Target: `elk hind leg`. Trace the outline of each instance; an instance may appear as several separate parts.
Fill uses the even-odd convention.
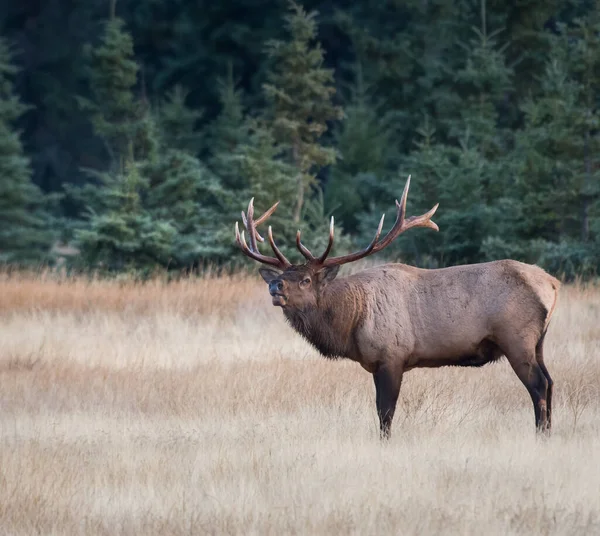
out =
[[[548,388],[549,383],[542,369],[537,360],[534,352],[526,351],[527,352],[509,353],[505,354],[513,369],[528,391],[532,400],[534,408],[536,429],[540,433],[548,430],[547,408]]]
[[[547,429],[550,430],[551,426],[552,401],[553,385],[553,381],[545,365],[543,358],[543,345],[545,336],[545,332],[538,342],[535,349],[536,355],[536,360],[546,378],[547,382],[546,411],[547,415],[546,420]]]
[[[381,365],[373,375],[376,391],[376,404],[380,425],[380,437],[383,439],[389,439],[391,435],[391,426],[400,390],[402,378],[402,371],[397,371],[392,367]]]

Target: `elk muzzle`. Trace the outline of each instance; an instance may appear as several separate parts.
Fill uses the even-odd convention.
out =
[[[272,304],[275,306],[282,306],[286,305],[287,301],[287,297],[285,292],[286,288],[286,284],[283,280],[279,279],[273,279],[269,284],[269,292],[272,297]]]

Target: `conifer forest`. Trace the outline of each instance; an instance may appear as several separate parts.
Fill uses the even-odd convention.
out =
[[[421,214],[440,202],[435,218],[441,232],[417,230],[399,238],[382,256],[428,268],[509,258],[537,264],[564,279],[596,277],[600,264],[600,0],[194,0],[2,0],[0,17],[0,264],[11,267],[64,265],[75,271],[149,274],[160,268],[178,272],[213,267],[251,266],[234,244],[234,225],[253,196],[258,213],[281,201],[270,222],[279,247],[297,259],[294,240],[299,227],[308,248],[325,248],[331,215],[336,218],[336,253],[368,245],[384,212],[389,229],[407,177],[412,175],[407,213]]]

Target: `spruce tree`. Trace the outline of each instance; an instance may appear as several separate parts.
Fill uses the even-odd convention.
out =
[[[294,222],[299,222],[306,194],[314,183],[320,169],[335,162],[337,154],[333,148],[324,146],[320,139],[327,129],[327,122],[342,118],[342,109],[333,103],[334,88],[333,81],[333,71],[324,67],[324,52],[317,38],[316,12],[307,13],[297,2],[289,1],[289,12],[285,18],[285,27],[289,36],[288,41],[274,40],[269,42],[267,50],[272,66],[268,74],[268,83],[264,85],[265,95],[269,103],[274,135],[285,147],[287,160],[296,168],[296,189],[293,218]]]
[[[416,131],[415,150],[405,160],[406,172],[415,176],[414,198],[419,210],[425,210],[438,200],[442,208],[436,220],[443,231],[439,236],[423,236],[415,251],[428,251],[433,254],[435,262],[446,264],[477,261],[486,254],[484,245],[493,239],[496,247],[494,255],[498,254],[499,236],[509,244],[516,234],[515,221],[519,212],[516,201],[510,196],[515,167],[510,162],[511,141],[507,125],[511,121],[501,114],[502,104],[511,96],[513,75],[505,56],[506,45],[502,46],[497,40],[500,30],[489,31],[489,25],[486,0],[480,0],[480,24],[470,29],[473,37],[461,46],[462,58],[453,75],[455,86],[453,99],[454,107],[446,109],[434,122],[427,114],[421,127]],[[437,135],[439,126],[443,136]]]
[[[17,71],[12,61],[12,55],[9,45],[4,39],[0,39],[0,263],[26,263],[48,259],[53,235],[49,228],[49,220],[45,198],[41,191],[31,180],[31,170],[29,160],[25,155],[18,132],[14,128],[14,124],[27,109],[15,93],[13,79]]]
[[[456,72],[455,79],[461,102],[457,110],[460,116],[452,121],[450,127],[450,135],[456,139],[462,137],[466,131],[485,156],[491,158],[504,152],[502,135],[503,131],[500,127],[506,126],[506,119],[501,117],[499,111],[503,101],[509,99],[513,89],[513,71],[507,64],[505,53],[509,43],[499,44],[498,37],[504,31],[501,27],[492,31],[488,30],[487,9],[487,0],[480,0],[481,17],[480,26],[470,28],[473,36],[463,47],[466,53],[463,65]]]
[[[355,233],[362,213],[368,210],[373,200],[382,195],[382,184],[388,180],[391,172],[395,172],[398,165],[398,155],[393,149],[397,131],[397,115],[386,109],[385,102],[378,100],[373,96],[374,90],[365,79],[361,63],[353,68],[355,78],[350,88],[348,102],[344,105],[345,114],[344,121],[336,125],[333,131],[334,144],[340,157],[332,169],[325,190],[325,199],[328,210],[335,212],[336,218],[348,232]]]
[[[202,111],[190,108],[186,105],[187,91],[182,87],[178,85],[171,90],[167,92],[157,111],[157,124],[160,135],[161,146],[182,150],[192,155],[199,154],[202,144],[202,137],[197,129],[197,125],[204,115]]]
[[[145,198],[145,206],[156,221],[169,221],[176,232],[171,241],[172,251],[169,267],[178,269],[195,267],[202,262],[211,261],[223,261],[231,250],[231,219],[227,220],[227,197],[218,178],[194,156],[179,149],[161,148],[160,157],[156,160],[140,167],[148,180],[148,191]],[[228,236],[224,237],[223,229],[227,222]]]
[[[489,230],[488,210],[482,200],[483,183],[488,174],[487,163],[478,150],[465,138],[458,147],[437,141],[435,129],[427,115],[416,134],[415,150],[404,158],[400,168],[400,172],[381,184],[382,192],[378,200],[373,202],[372,210],[361,218],[360,225],[362,240],[366,241],[376,225],[380,211],[386,212],[386,225],[391,225],[396,215],[393,199],[398,199],[408,175],[412,176],[411,186],[407,210],[408,214],[423,213],[439,202],[441,207],[433,219],[440,227],[440,234],[417,230],[402,236],[389,247],[386,254],[393,258],[401,258],[419,265],[433,267],[468,262],[476,262],[479,258],[481,245]]]
[[[135,96],[133,89],[136,83],[137,65],[133,56],[133,46],[130,34],[125,30],[123,21],[113,16],[106,24],[100,44],[97,48],[89,50],[91,92],[94,99],[82,102],[90,112],[95,131],[104,141],[109,154],[110,164],[107,172],[90,172],[96,180],[80,190],[72,192],[86,207],[87,222],[75,232],[76,241],[81,250],[82,260],[90,265],[109,270],[129,270],[142,271],[169,264],[176,229],[169,220],[156,217],[144,204],[150,184],[145,174],[146,168],[160,159],[160,140],[154,119],[147,108]]]
[[[138,143],[138,137],[143,129],[144,109],[141,102],[134,96],[133,89],[137,82],[138,66],[134,57],[132,37],[126,29],[124,21],[114,15],[105,23],[99,46],[95,47],[88,46],[85,50],[90,62],[88,72],[92,99],[79,98],[82,108],[90,113],[95,133],[102,138],[109,155],[112,170],[120,170],[133,147],[133,159],[139,158],[139,151],[145,148]]]
[[[112,152],[123,154],[120,144],[128,143],[129,152],[121,167],[110,169],[99,189],[89,185],[86,192],[90,208],[101,207],[91,214],[89,228],[79,232],[78,237],[86,258],[117,270],[130,268],[138,270],[161,266],[176,269],[193,268],[206,261],[223,261],[231,249],[231,228],[225,240],[224,228],[225,220],[229,214],[227,200],[219,179],[200,162],[196,155],[200,150],[200,133],[195,129],[201,113],[185,106],[186,94],[182,88],[175,88],[160,105],[155,115],[136,98],[133,91],[135,78],[130,76],[136,69],[121,69],[122,79],[112,70],[105,71],[109,64],[96,59],[109,55],[117,66],[130,66],[135,63],[132,54],[131,39],[121,24],[111,20],[107,25],[103,41],[97,51],[92,51],[92,83],[99,83],[103,93],[92,91],[97,98],[102,94],[105,101],[101,106],[94,101],[90,105],[94,125],[98,134],[111,141]],[[120,109],[120,120],[112,122],[114,109]]]
[[[176,230],[170,221],[157,219],[143,206],[142,199],[148,188],[148,182],[140,173],[138,165],[130,158],[125,164],[122,172],[102,174],[102,211],[90,213],[87,226],[77,232],[77,242],[81,252],[83,261],[88,265],[107,271],[128,271],[134,273],[144,273],[161,266],[166,266],[171,258]]]
[[[597,272],[600,261],[600,237],[597,233],[600,226],[600,167],[597,155],[600,149],[597,127],[600,120],[597,110],[600,94],[597,89],[600,82],[600,11],[597,7],[588,17],[576,21],[573,27],[561,27],[559,33],[551,39],[550,55],[541,84],[541,94],[529,99],[523,107],[526,120],[525,128],[518,138],[522,167],[518,176],[517,191],[521,200],[525,217],[522,226],[523,238],[530,241],[529,250],[537,251],[539,263],[556,272],[563,272],[570,277],[583,272]]]
[[[238,218],[240,209],[246,210],[245,204],[254,196],[257,213],[266,210],[279,200],[279,206],[269,221],[277,235],[276,240],[284,252],[290,252],[293,248],[297,228],[292,227],[296,190],[296,169],[284,159],[281,146],[275,141],[275,137],[269,125],[259,120],[247,119],[248,141],[237,146],[230,161],[234,173],[239,177],[240,183],[244,185],[242,189],[230,191],[231,222]]]
[[[211,155],[209,161],[210,167],[221,180],[225,188],[235,191],[244,187],[243,180],[231,164],[231,157],[239,147],[249,141],[248,123],[244,115],[244,108],[242,102],[242,93],[237,87],[233,74],[233,70],[230,63],[227,76],[218,80],[219,90],[219,98],[221,109],[219,114],[209,127],[209,141],[208,148]]]
[[[518,239],[518,229],[521,212],[518,200],[514,197],[514,185],[516,170],[512,149],[514,141],[510,127],[514,125],[515,117],[506,111],[514,93],[514,72],[507,60],[506,53],[510,43],[500,41],[507,34],[503,28],[494,28],[490,21],[494,19],[489,12],[487,0],[479,0],[480,23],[470,29],[472,37],[462,46],[465,54],[462,66],[456,71],[455,78],[459,113],[445,118],[450,138],[458,145],[452,162],[459,166],[457,170],[451,169],[450,176],[454,173],[455,177],[452,182],[442,181],[443,189],[451,194],[448,202],[453,213],[448,214],[450,231],[444,235],[449,239],[446,251],[451,258],[473,262],[483,258],[489,260],[508,257],[521,258],[522,254]]]
[[[205,134],[197,130],[197,123],[204,114],[200,111],[192,109],[185,104],[186,92],[180,87],[176,87],[158,109],[160,143],[156,158],[149,159],[141,164],[142,173],[148,178],[149,186],[144,205],[158,221],[170,221],[176,231],[172,244],[172,254],[168,268],[179,269],[190,269],[207,262],[224,262],[231,254],[231,222],[233,218],[230,202],[233,192],[223,188],[223,178],[218,172],[226,173],[232,166],[224,163],[223,168],[211,169],[196,156],[202,151]],[[209,137],[211,151],[219,146],[213,135]],[[231,151],[221,157],[231,159]],[[209,162],[215,162],[215,156]]]

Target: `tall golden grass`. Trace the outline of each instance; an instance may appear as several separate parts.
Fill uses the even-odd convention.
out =
[[[545,440],[535,437],[532,405],[528,395],[505,361],[479,369],[415,370],[406,375],[390,443],[379,442],[372,379],[356,363],[324,361],[286,325],[257,277],[235,276],[139,283],[8,274],[0,275],[0,534],[600,534],[600,288],[564,286],[546,342],[546,362],[555,382],[553,435]]]

